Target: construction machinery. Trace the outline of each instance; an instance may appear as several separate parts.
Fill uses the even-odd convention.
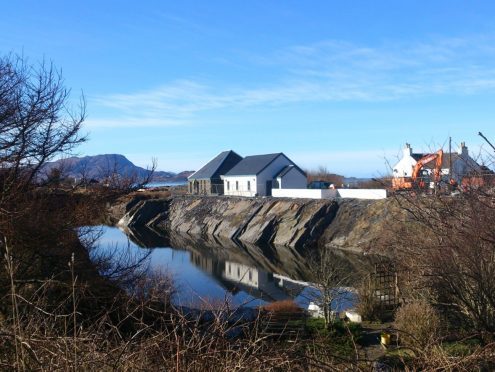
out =
[[[429,177],[435,184],[441,181],[441,171],[443,160],[443,150],[439,149],[436,153],[426,155],[417,161],[413,169],[411,177],[397,177],[392,179],[392,186],[395,191],[406,190],[423,189],[427,188],[427,182],[425,182],[425,176],[428,176],[423,168],[428,164],[435,161],[435,166],[432,173],[433,177]]]

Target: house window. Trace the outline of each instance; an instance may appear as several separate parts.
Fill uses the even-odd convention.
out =
[[[227,189],[229,192],[230,188],[230,183],[231,182],[227,181]]]
[[[237,192],[239,189],[238,185],[239,187],[238,183],[239,184],[237,180],[236,182],[236,188]]]
[[[247,190],[250,191],[251,191],[251,186],[250,181],[247,181]]]

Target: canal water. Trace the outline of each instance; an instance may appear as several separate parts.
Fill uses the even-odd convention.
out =
[[[219,242],[192,241],[183,237],[170,238],[158,235],[151,231],[123,231],[116,227],[100,226],[96,228],[100,235],[90,256],[96,260],[105,257],[113,264],[104,266],[106,271],[101,273],[108,276],[112,268],[120,268],[116,272],[124,272],[123,267],[128,266],[137,274],[150,275],[158,273],[172,277],[175,289],[173,302],[178,305],[200,308],[222,306],[226,303],[233,307],[244,306],[255,307],[276,301],[291,299],[305,309],[318,295],[318,291],[312,284],[306,281],[310,270],[305,261],[296,251],[287,248],[251,247],[239,246],[231,243],[223,245]],[[339,291],[339,295],[332,305],[333,309],[338,311],[352,307],[357,299],[352,290]]]

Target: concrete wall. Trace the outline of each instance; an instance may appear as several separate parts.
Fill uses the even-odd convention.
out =
[[[314,199],[328,199],[335,198],[337,195],[336,190],[324,189],[272,189],[272,196],[275,197],[301,198]]]
[[[383,199],[387,197],[386,189],[334,189],[336,190],[328,189],[272,189],[272,196],[275,197],[301,198],[316,199],[350,198],[357,199]]]
[[[338,189],[332,191],[337,191],[337,197],[342,198],[368,199],[385,199],[387,196],[387,190],[383,189]]]

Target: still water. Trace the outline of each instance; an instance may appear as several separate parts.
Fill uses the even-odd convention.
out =
[[[116,227],[100,226],[98,229],[100,236],[91,254],[94,259],[103,255],[109,258],[116,267],[132,263],[134,271],[147,275],[158,272],[171,276],[176,290],[173,300],[177,305],[199,307],[220,305],[227,302],[232,306],[258,306],[275,301],[291,299],[305,309],[318,292],[311,283],[305,281],[305,276],[310,268],[306,266],[301,256],[295,251],[285,248],[274,249],[268,248],[238,246],[232,243],[223,245],[217,242],[192,241],[188,238],[180,237],[172,238],[158,235],[152,231],[123,231]],[[346,291],[332,306],[336,311],[351,307],[355,301],[355,295],[350,291]]]

